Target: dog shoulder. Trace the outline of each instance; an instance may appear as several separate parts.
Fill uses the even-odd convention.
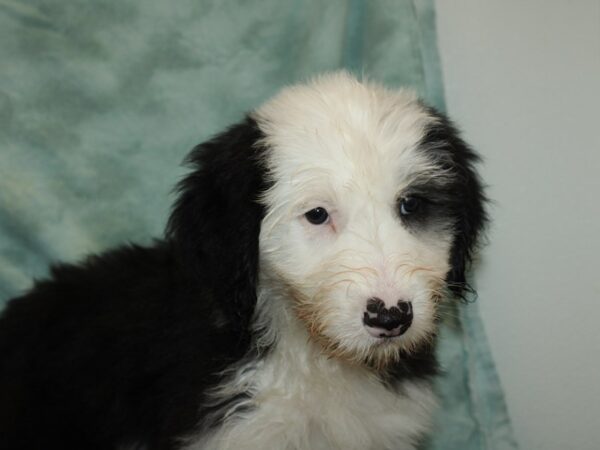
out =
[[[27,442],[28,448],[43,448],[45,442],[64,442],[64,448],[71,448],[63,436],[53,436],[59,432],[93,426],[100,431],[73,436],[74,448],[108,448],[115,442],[126,442],[128,435],[142,437],[150,443],[156,434],[159,440],[183,433],[201,420],[199,404],[206,388],[218,382],[217,372],[247,351],[236,333],[222,325],[217,299],[208,291],[187,277],[168,242],[159,241],[150,247],[128,246],[90,257],[80,264],[54,265],[48,278],[37,282],[29,292],[10,301],[0,317],[0,406],[0,432],[6,445]]]

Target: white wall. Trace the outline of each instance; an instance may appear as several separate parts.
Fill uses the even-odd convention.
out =
[[[464,131],[466,139],[485,156],[483,174],[496,205],[492,208],[493,225],[477,276],[481,312],[503,385],[517,438],[523,449],[600,450],[600,16],[600,1],[508,0],[436,0],[439,41],[449,113]]]

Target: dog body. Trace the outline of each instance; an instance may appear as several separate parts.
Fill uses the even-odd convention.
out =
[[[436,404],[429,380],[409,379],[386,385],[368,370],[341,364],[323,355],[320,348],[309,342],[305,330],[294,330],[295,336],[288,335],[269,356],[259,363],[251,361],[241,366],[230,381],[216,392],[216,398],[230,398],[252,392],[252,397],[227,406],[232,414],[247,407],[243,420],[225,420],[213,431],[190,440],[186,450],[221,448],[232,449],[412,449],[416,440],[429,428],[431,414]]]
[[[91,259],[79,266],[54,267],[50,280],[39,282],[30,293],[10,302],[0,321],[0,436],[4,436],[0,449],[54,448],[237,449],[411,449],[428,428],[435,403],[431,383],[436,371],[434,352],[437,304],[450,294],[459,295],[464,287],[464,272],[485,220],[483,190],[472,165],[478,160],[445,118],[418,101],[412,94],[358,81],[345,73],[335,73],[283,91],[231,129],[195,149],[188,158],[194,169],[183,181],[164,239],[149,248],[128,246]]]

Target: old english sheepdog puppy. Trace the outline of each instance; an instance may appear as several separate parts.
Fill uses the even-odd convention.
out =
[[[239,124],[194,149],[188,159],[193,171],[183,180],[164,238],[151,247],[127,246],[88,259],[80,265],[55,265],[49,279],[37,282],[31,292],[11,301],[0,319],[0,449],[269,449],[412,449],[430,424],[430,414],[436,403],[431,384],[437,369],[434,354],[438,304],[446,298],[460,296],[465,286],[465,271],[485,220],[483,189],[473,166],[478,160],[447,119],[424,105],[411,92],[389,90],[340,72],[320,77],[307,84],[286,88]]]

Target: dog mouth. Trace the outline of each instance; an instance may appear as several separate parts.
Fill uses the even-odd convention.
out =
[[[365,330],[373,337],[384,340],[390,340],[398,337],[402,335],[407,331],[411,324],[403,324],[391,329],[385,329],[387,328],[369,326],[365,324]]]

